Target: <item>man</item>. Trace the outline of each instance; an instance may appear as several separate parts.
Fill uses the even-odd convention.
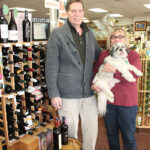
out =
[[[47,48],[46,59],[46,78],[48,90],[49,97],[51,98],[51,102],[54,108],[58,109],[59,117],[65,116],[69,127],[69,132],[68,130],[69,137],[77,138],[79,115],[81,118],[81,123],[83,139],[83,150],[95,150],[95,145],[97,136],[98,128],[98,116],[96,100],[93,92],[90,87],[93,74],[92,68],[95,60],[97,59],[100,52],[100,49],[96,40],[92,32],[82,21],[84,13],[84,8],[82,0],[71,0],[66,4],[67,22],[61,27],[53,30],[49,39]]]

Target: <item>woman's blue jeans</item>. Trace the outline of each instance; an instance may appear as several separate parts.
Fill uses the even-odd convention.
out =
[[[119,130],[121,132],[124,148],[124,150],[137,150],[137,146],[135,137],[136,123],[136,118],[138,107],[136,106],[127,107],[125,106],[117,106],[109,104],[107,104],[107,112],[104,118],[105,126],[107,131],[107,135],[109,144],[110,150],[120,150],[119,134]]]

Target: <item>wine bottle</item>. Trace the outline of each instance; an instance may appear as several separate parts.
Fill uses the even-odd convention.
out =
[[[19,56],[13,55],[13,57],[14,63],[23,62],[23,59],[19,58]]]
[[[10,61],[7,57],[3,57],[3,65],[6,66],[8,65],[6,64],[13,64],[13,61]]]
[[[33,61],[32,57],[28,57],[27,60],[29,61]]]
[[[12,85],[5,85],[5,93],[10,94],[13,90],[11,86]]]
[[[5,68],[3,70],[3,74],[5,78],[6,78],[10,76],[14,76],[14,74],[10,72],[11,71]]]
[[[61,130],[62,136],[62,145],[67,145],[68,143],[68,125],[66,124],[66,120],[64,116],[63,115],[62,120]]]
[[[32,68],[37,69],[41,67],[35,63],[32,63]]]
[[[3,66],[6,66],[8,62],[8,58],[4,57],[3,58]]]
[[[30,22],[28,18],[28,12],[29,11],[25,10],[25,19],[24,19],[22,24],[23,30],[23,41],[26,42],[30,42]]]
[[[62,148],[62,144],[61,143],[62,139],[61,141],[62,136],[61,138],[61,132],[59,126],[58,120],[55,120],[55,127],[53,129],[53,138],[54,146],[53,150],[61,150]]]
[[[26,53],[28,52],[24,49],[22,49],[19,47],[14,45],[13,48],[13,52],[16,54],[22,53]]]
[[[3,11],[2,7],[1,9],[0,7],[0,43],[7,43],[8,41],[8,23],[4,16]]]
[[[24,78],[28,83],[30,81],[31,77],[32,76],[26,73],[24,76]]]
[[[26,73],[29,72],[29,65],[24,65],[24,70]]]
[[[7,56],[8,54],[9,47],[2,47],[2,52],[3,56]]]
[[[33,49],[31,48],[27,48],[27,51],[33,51]]]
[[[15,91],[19,91],[23,90],[23,88],[19,83],[15,83]]]
[[[34,71],[33,74],[33,78],[40,77],[41,77],[41,75]]]
[[[136,122],[137,126],[141,126],[142,124],[142,108],[140,107],[139,106],[138,111],[136,118]]]
[[[10,70],[4,68],[3,70],[3,74],[5,78],[9,76]]]
[[[35,60],[39,59],[39,56],[35,55],[36,54],[32,53],[32,58]]]
[[[37,45],[33,45],[32,48],[33,48],[33,52],[36,53],[39,51],[39,47]]]
[[[28,60],[28,55],[27,54],[23,54],[23,62],[27,62]]]
[[[18,34],[17,25],[14,18],[14,9],[11,9],[11,17],[8,27],[8,41],[11,42],[17,42],[18,40]]]

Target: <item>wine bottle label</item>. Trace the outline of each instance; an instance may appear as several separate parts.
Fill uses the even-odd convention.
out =
[[[137,118],[137,125],[140,126],[142,122],[142,118],[143,117],[139,116]]]
[[[18,39],[18,31],[16,30],[9,30],[8,33],[8,40],[15,41],[19,40]]]
[[[6,24],[2,24],[0,25],[1,31],[1,38],[3,39],[8,38],[8,25]]]
[[[3,63],[2,52],[0,50],[0,65],[4,64]]]
[[[60,133],[58,139],[59,137],[59,149],[62,149],[62,142],[61,144],[62,138]]]

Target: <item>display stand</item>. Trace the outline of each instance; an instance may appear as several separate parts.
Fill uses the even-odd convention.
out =
[[[137,116],[138,118],[138,115],[141,115],[140,118],[141,119],[139,123],[137,121],[137,126],[136,124],[137,130],[142,129],[143,129],[143,131],[147,129],[148,129],[150,133],[150,58],[148,58],[144,50],[140,52],[140,56],[142,65],[142,68],[143,76],[139,78],[138,83],[138,107],[141,109]]]
[[[0,116],[1,114],[0,123],[0,130],[1,134],[0,137],[0,141],[2,141],[2,146],[7,145],[8,149],[17,150],[21,150],[21,149],[25,150],[31,149],[33,150],[33,145],[37,145],[38,139],[31,135],[27,135],[30,130],[34,133],[32,134],[37,134],[41,131],[42,132],[50,126],[52,128],[53,124],[49,118],[56,117],[56,110],[54,110],[50,104],[50,100],[47,93],[46,89],[44,72],[45,67],[44,66],[47,41],[39,41],[37,42],[30,42],[12,43],[0,44],[0,72],[1,76],[0,83]],[[37,94],[35,94],[36,98],[32,96],[34,92],[31,91],[29,92],[29,85],[31,89],[36,88],[36,91],[42,91],[44,97],[37,100]],[[21,129],[19,127],[20,119],[23,119],[23,124],[27,124],[24,128],[24,133],[20,133]],[[4,68],[10,71],[8,73],[8,78],[4,77],[3,70]],[[7,85],[10,85],[12,89],[7,95],[6,90]],[[10,130],[9,125],[13,130],[13,141],[10,137]],[[31,115],[27,115],[31,118],[30,123],[25,121],[29,120],[26,115],[29,110]],[[9,106],[12,115],[10,118],[10,112],[7,112],[6,105],[10,105]],[[28,82],[24,77],[27,73],[31,78]],[[25,71],[23,67],[28,66],[29,70]],[[11,124],[8,120],[9,117],[13,122]],[[3,66],[4,61],[4,56],[7,60]],[[19,52],[15,52],[15,48],[19,49]],[[22,115],[22,117],[18,119],[18,115]],[[26,94],[26,93],[29,93],[29,98]],[[17,87],[19,83],[19,88]],[[21,110],[18,112],[19,108]],[[22,60],[26,59],[26,61]],[[30,139],[29,141],[26,139]],[[23,126],[25,125],[20,125]]]

